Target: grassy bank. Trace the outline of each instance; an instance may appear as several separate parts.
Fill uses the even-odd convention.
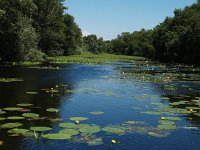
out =
[[[47,62],[48,61],[52,63],[70,63],[83,63],[87,64],[100,63],[117,62],[122,61],[132,61],[141,60],[145,60],[145,58],[143,57],[135,56],[131,56],[117,55],[104,53],[100,54],[84,53],[85,54],[77,55],[67,56],[63,56],[51,57],[47,58]]]

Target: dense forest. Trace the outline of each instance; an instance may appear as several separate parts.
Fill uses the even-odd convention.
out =
[[[86,37],[83,37],[82,32],[71,15],[66,13],[68,9],[63,5],[64,0],[0,0],[0,60],[4,62],[17,61],[42,61],[48,56],[64,56],[76,54],[80,54],[85,51],[89,51],[97,54],[104,52],[125,55],[132,55],[143,56],[148,58],[165,62],[174,62],[190,64],[200,65],[200,0],[191,6],[187,6],[183,10],[179,9],[175,10],[173,17],[168,17],[153,29],[149,30],[141,29],[143,30],[132,32],[134,33],[124,32],[115,39],[108,41],[104,41],[103,38],[99,38],[95,35],[90,35]]]

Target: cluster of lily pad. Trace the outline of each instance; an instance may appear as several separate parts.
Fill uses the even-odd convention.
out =
[[[109,125],[102,127],[98,125],[92,124],[82,124],[82,122],[86,121],[90,118],[82,117],[70,117],[68,122],[64,122],[59,118],[54,118],[42,117],[38,114],[31,111],[31,109],[35,105],[31,104],[22,103],[24,104],[19,104],[15,107],[8,107],[0,109],[1,115],[0,119],[1,123],[0,128],[6,130],[9,136],[17,136],[34,137],[38,139],[41,138],[52,140],[61,140],[66,139],[74,141],[84,142],[90,145],[94,145],[103,144],[103,140],[102,137],[96,137],[96,133],[100,132],[104,132],[108,134],[115,134],[120,135],[128,133],[137,133],[146,134],[157,137],[163,137],[169,134],[165,131],[163,131],[167,129],[161,127],[156,128],[151,126],[143,122],[132,121],[128,121],[121,124],[113,125]],[[38,120],[40,119],[48,119],[53,122],[57,122],[58,126],[61,129],[57,132],[54,132],[52,128],[47,126],[32,126],[28,128],[23,128],[23,121],[20,120]],[[45,110],[50,113],[58,113],[60,110],[56,108],[49,108]],[[96,112],[89,112],[90,114],[95,115],[103,115],[105,112],[98,111]],[[10,116],[4,117],[8,114],[13,113],[15,114],[15,111],[21,113],[21,115]],[[173,119],[175,118],[170,118]]]
[[[163,65],[159,64],[154,63],[156,62],[143,61],[139,61],[135,63],[138,65],[129,70],[121,73],[122,76],[130,77],[131,76],[139,80],[146,82],[165,82],[167,83],[175,81],[198,81],[200,80],[199,71],[200,73],[200,68],[196,68],[192,66],[186,66],[182,65],[174,66],[176,65],[170,66]]]

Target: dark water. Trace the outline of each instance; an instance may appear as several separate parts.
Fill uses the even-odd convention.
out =
[[[156,107],[150,102],[161,102],[164,106],[169,106],[171,102],[183,100],[187,101],[196,100],[200,97],[200,82],[199,78],[200,74],[198,69],[194,68],[180,67],[163,67],[159,65],[153,65],[125,63],[116,63],[104,65],[86,65],[82,64],[62,65],[57,65],[62,69],[53,69],[37,68],[17,66],[18,67],[4,66],[0,66],[0,78],[21,78],[25,81],[20,82],[0,83],[0,108],[16,106],[19,103],[28,103],[35,104],[31,111],[50,118],[60,117],[64,120],[61,122],[70,122],[67,118],[77,116],[86,117],[90,119],[83,122],[83,124],[95,124],[102,127],[109,125],[119,125],[127,121],[137,121],[144,122],[152,127],[156,127],[162,115],[149,115],[141,113],[141,111],[154,109]],[[148,135],[148,131],[142,132],[127,132],[121,135],[105,133],[101,131],[94,136],[102,138],[104,144],[90,146],[85,142],[69,140],[49,140],[41,138],[39,141],[32,137],[28,138],[23,136],[9,137],[6,129],[0,129],[0,141],[4,141],[4,144],[0,146],[0,149],[9,150],[61,150],[69,149],[72,150],[105,150],[109,149],[124,150],[167,150],[171,149],[182,150],[198,150],[200,146],[200,132],[199,128],[200,122],[200,117],[192,113],[177,115],[182,119],[176,122],[177,128],[168,132],[168,137],[159,138]],[[58,123],[53,123],[48,120],[31,120],[17,121],[24,123],[23,127],[28,129],[32,126],[47,126],[53,128],[53,133],[59,130]],[[49,89],[56,86],[61,87],[62,84],[69,92],[64,92],[61,88],[59,93],[47,93],[40,89]],[[45,110],[52,107],[60,109],[59,114],[50,114]],[[21,112],[9,112],[2,116],[6,117],[10,115],[21,115]],[[93,115],[88,112],[103,111],[104,115]],[[152,81],[152,77],[158,78],[163,80],[167,79],[167,82],[156,81]],[[119,143],[111,146],[111,139],[116,139]],[[26,94],[30,91],[39,92],[36,95]],[[143,77],[143,73],[152,75],[150,80],[148,77]],[[172,107],[175,109],[185,107],[185,105],[180,105]],[[137,73],[138,76],[130,76],[125,73]],[[1,124],[14,121],[0,121]],[[141,110],[133,109],[133,107],[143,108]],[[173,80],[168,81],[170,76]],[[184,73],[184,77],[179,75]],[[187,127],[195,127],[194,129]]]

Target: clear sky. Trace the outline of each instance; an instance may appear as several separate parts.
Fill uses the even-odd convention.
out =
[[[140,28],[150,29],[154,27],[161,22],[168,16],[173,16],[173,11],[177,8],[183,8],[188,5],[190,5],[196,2],[196,0],[66,0],[65,5],[69,8],[66,12],[74,16],[77,23],[84,33],[85,34],[90,33],[95,34],[99,37],[103,37],[105,39],[110,39],[114,38],[119,34],[123,32],[131,32],[142,29]]]

